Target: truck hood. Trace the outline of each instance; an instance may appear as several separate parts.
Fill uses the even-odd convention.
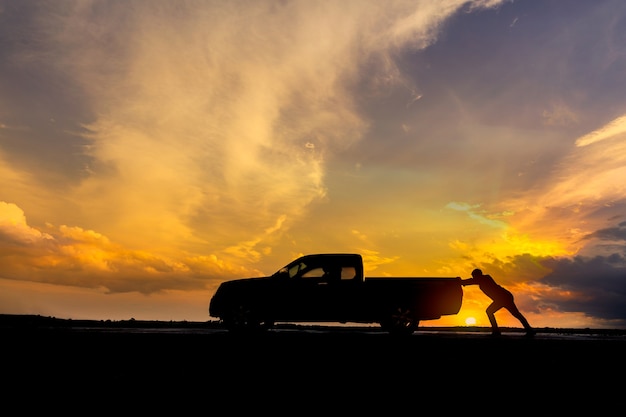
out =
[[[250,288],[254,288],[254,283],[271,279],[271,276],[263,277],[243,278],[222,282],[209,302],[209,315],[213,317],[219,317],[224,311],[224,309],[231,305],[233,299],[235,299],[239,297],[241,293],[240,288],[244,287],[247,291]]]

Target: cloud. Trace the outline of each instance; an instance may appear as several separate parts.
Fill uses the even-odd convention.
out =
[[[579,123],[579,116],[577,116],[571,108],[561,103],[557,104],[553,104],[551,110],[544,110],[542,114],[543,123],[550,126],[567,126],[571,124]]]
[[[353,99],[342,85],[341,78],[350,73],[351,61],[357,59],[351,51],[355,33],[345,32],[347,26],[327,23],[320,28],[314,15],[329,12],[314,6],[262,3],[251,6],[235,2],[216,6],[203,3],[143,5],[138,11],[113,5],[96,15],[96,7],[76,7],[66,14],[58,16],[50,30],[55,50],[65,49],[64,55],[55,57],[82,85],[97,116],[96,120],[87,124],[91,175],[76,188],[74,198],[82,200],[99,221],[95,225],[120,241],[138,246],[131,236],[158,242],[166,235],[169,243],[195,241],[212,251],[251,241],[281,217],[298,218],[312,201],[324,196],[324,157],[331,148],[344,147],[358,139],[365,125],[355,112]],[[83,22],[99,23],[116,29],[106,34]],[[321,32],[322,37],[344,42],[313,42]],[[340,9],[334,19],[353,19]],[[52,31],[60,25],[66,28],[61,34]],[[125,231],[135,229],[133,236]]]
[[[499,220],[492,218],[487,213],[478,211],[479,205],[471,205],[467,203],[457,202],[451,202],[446,205],[446,208],[467,213],[468,216],[473,220],[485,225],[498,229],[502,229],[506,227],[505,223]]]
[[[0,201],[0,242],[7,242],[19,245],[38,244],[53,239],[48,233],[43,233],[27,225],[25,216],[23,211],[16,205]]]
[[[45,233],[28,225],[23,211],[15,204],[0,202],[0,268],[2,278],[90,288],[102,288],[112,293],[135,292],[149,294],[171,289],[178,290],[202,289],[214,286],[227,277],[246,275],[256,276],[262,274],[258,270],[232,266],[215,256],[200,256],[184,255],[177,259],[140,250],[128,250],[99,233],[74,226],[58,226],[48,225]]]
[[[623,179],[626,178],[626,133],[621,133],[621,128],[616,128],[625,117],[619,117],[602,128],[582,137],[596,139],[579,141],[554,166],[551,171],[532,187],[518,196],[503,201],[497,204],[497,210],[512,213],[507,219],[508,224],[517,230],[523,230],[531,237],[541,236],[565,244],[572,254],[582,249],[583,237],[593,233],[597,230],[606,228],[608,219],[623,217],[623,210],[626,205],[626,184]]]
[[[392,257],[388,257],[382,256],[379,252],[372,250],[365,249],[361,249],[360,254],[361,252],[363,260],[364,268],[364,274],[367,276],[372,276],[379,267],[383,265],[390,264],[397,260],[399,258],[396,256]]]
[[[571,294],[567,299],[551,300],[558,304],[560,311],[575,312],[584,312],[590,316],[613,321],[613,324],[619,327],[626,325],[626,286],[626,257],[614,255],[609,257],[599,256],[591,258],[585,257],[564,258],[545,260],[544,264],[552,270],[540,282]],[[550,297],[546,296],[544,302],[550,302]]]
[[[589,239],[596,238],[605,241],[614,242],[620,244],[626,241],[626,221],[619,223],[616,227],[612,227],[600,229],[595,231],[584,237],[584,239]]]
[[[312,3],[256,2],[207,3],[203,2],[170,2],[125,4],[81,1],[64,3],[63,7],[12,8],[14,38],[7,46],[7,59],[15,68],[26,69],[56,100],[52,105],[41,99],[40,126],[28,140],[45,140],[34,135],[48,127],[50,118],[73,130],[55,129],[56,153],[78,155],[81,165],[64,164],[66,183],[59,181],[48,188],[46,202],[23,197],[40,195],[38,181],[16,181],[32,175],[12,168],[21,161],[4,158],[2,166],[15,180],[6,201],[27,201],[36,223],[28,226],[23,210],[10,203],[4,209],[6,218],[18,219],[9,227],[3,223],[4,244],[22,263],[22,270],[4,258],[7,277],[106,288],[112,291],[158,291],[165,288],[202,287],[193,276],[199,264],[187,259],[209,259],[215,279],[225,276],[239,264],[256,263],[292,225],[304,219],[311,204],[327,197],[325,179],[328,159],[358,142],[370,126],[359,109],[360,98],[404,82],[391,55],[403,48],[422,48],[435,42],[440,25],[467,3],[453,0],[440,4],[405,2]],[[51,178],[51,173],[38,166],[33,178]],[[41,95],[20,95],[24,103]],[[495,3],[477,2],[478,7],[492,7]],[[367,91],[358,90],[361,85],[377,86]],[[50,274],[36,271],[45,264]],[[19,250],[17,243],[28,245],[28,250]],[[14,129],[3,129],[3,135],[11,135]],[[24,117],[25,126],[35,121]],[[387,81],[369,83],[366,79]]]
[[[38,41],[13,51],[12,61],[62,79],[67,91],[79,90],[82,107],[89,110],[81,122],[83,165],[72,177],[81,179],[79,184],[59,190],[81,206],[75,215],[92,230],[99,230],[122,245],[156,251],[175,246],[193,251],[245,256],[260,251],[306,215],[310,205],[326,196],[327,159],[359,142],[369,127],[359,109],[359,97],[404,82],[391,55],[402,48],[423,48],[435,42],[440,25],[468,2],[421,3],[407,2],[310,3],[306,2],[231,2],[225,3],[185,2],[138,3],[134,6],[88,2],[67,2],[62,8],[45,7],[29,18],[29,34]],[[494,7],[498,2],[476,2],[474,7]],[[376,86],[376,90],[359,91],[358,85]],[[242,245],[250,248],[241,252],[228,249]],[[387,79],[386,84],[370,83],[366,80]],[[265,232],[280,220],[281,228]]]
[[[581,147],[587,146],[594,143],[620,135],[626,134],[626,115],[617,118],[607,124],[599,129],[585,135],[576,140],[576,146]]]

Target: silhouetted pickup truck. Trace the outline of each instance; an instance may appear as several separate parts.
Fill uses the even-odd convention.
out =
[[[418,326],[420,321],[437,319],[444,315],[457,314],[461,306],[463,293],[459,278],[429,277],[364,277],[362,256],[358,254],[318,254],[303,256],[293,261],[268,277],[238,279],[222,283],[211,299],[209,306],[209,315],[219,319],[230,331],[272,328],[277,322],[358,323],[380,324],[383,330],[396,334],[411,334]]]

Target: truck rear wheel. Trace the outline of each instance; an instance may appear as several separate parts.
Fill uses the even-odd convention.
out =
[[[412,310],[409,308],[398,307],[392,311],[387,319],[380,323],[383,329],[393,335],[410,335],[417,329],[419,322],[415,317]]]

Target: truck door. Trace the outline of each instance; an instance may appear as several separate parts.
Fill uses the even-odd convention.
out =
[[[288,272],[288,276],[279,287],[272,304],[276,321],[285,320],[285,321],[334,322],[340,321],[344,318],[349,321],[349,316],[355,312],[354,300],[360,287],[356,269],[352,266],[330,265],[326,262],[322,264],[316,263],[307,264],[303,263],[292,266]]]
[[[354,313],[354,301],[357,297],[356,294],[359,282],[356,276],[356,270],[352,267],[338,266],[316,268],[303,275],[303,280],[311,279],[315,284],[308,287],[311,297],[306,300],[308,311],[311,315],[308,320],[330,321],[340,321],[344,320],[349,321],[350,314]]]
[[[318,320],[322,321],[328,314],[324,310],[324,300],[328,298],[328,282],[324,274],[323,267],[301,263],[291,267],[288,272],[288,277],[277,288],[272,302],[273,314],[277,321],[283,320],[288,321],[307,321]]]

